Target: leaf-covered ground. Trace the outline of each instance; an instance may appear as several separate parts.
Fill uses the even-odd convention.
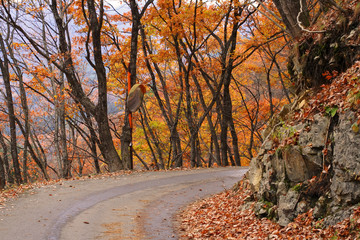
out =
[[[266,218],[258,219],[252,210],[251,199],[251,193],[245,179],[239,185],[238,191],[230,190],[193,204],[183,211],[180,217],[181,222],[180,231],[183,239],[292,239],[360,239],[360,204],[354,211],[351,217],[333,226],[327,227],[323,227],[323,220],[314,220],[312,214],[312,210],[300,215],[292,222],[285,227],[281,227],[276,223]],[[358,133],[360,122],[360,62],[358,61],[344,73],[338,75],[336,72],[331,73],[327,73],[332,84],[323,85],[321,90],[309,98],[302,108],[298,111],[290,118],[295,122],[307,120],[311,120],[316,113],[328,114],[333,117],[338,112],[343,112],[349,110],[353,111],[357,114],[358,120],[352,127],[354,132]]]
[[[312,120],[314,114],[319,112],[330,115],[332,118],[338,112],[343,112],[349,110],[354,111],[359,117],[360,115],[360,61],[357,61],[347,71],[337,76],[337,72],[329,73],[325,73],[324,75],[328,76],[332,84],[322,85],[321,90],[315,95],[310,98],[307,104],[297,112],[293,117],[294,121],[299,121]],[[360,124],[360,120],[356,124]]]
[[[180,239],[217,239],[300,239],[360,239],[360,206],[356,208],[350,218],[343,221],[334,226],[323,228],[322,224],[323,220],[315,221],[312,216],[312,210],[304,214],[299,215],[296,219],[285,227],[282,227],[266,218],[259,219],[255,215],[248,201],[250,198],[251,193],[244,181],[241,182],[237,191],[230,190],[195,203],[190,206],[182,212],[180,231],[182,235]],[[248,209],[244,209],[244,204],[249,205]]]

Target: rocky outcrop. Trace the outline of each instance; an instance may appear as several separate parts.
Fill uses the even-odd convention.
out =
[[[264,141],[257,157],[251,160],[248,178],[253,190],[256,201],[255,210],[259,216],[264,217],[275,218],[283,226],[288,224],[294,217],[311,209],[315,218],[325,218],[324,224],[333,224],[351,215],[351,207],[360,203],[360,134],[359,130],[360,122],[360,30],[359,5],[344,15],[331,11],[327,13],[333,23],[325,27],[325,31],[321,34],[307,32],[294,44],[288,67],[289,73],[296,89],[292,89],[296,94],[303,93],[293,104],[287,105],[271,120],[263,133]]]
[[[354,132],[352,126],[356,119],[354,112],[348,112],[348,113],[340,115],[339,125],[334,132],[334,138],[335,142],[334,147],[334,158],[332,164],[334,168],[334,175],[332,179],[331,190],[331,197],[333,200],[333,204],[335,207],[345,205],[359,203],[360,201],[360,134]]]
[[[276,218],[281,225],[285,226],[299,214],[314,208],[314,217],[319,218],[327,218],[329,224],[336,220],[341,220],[349,215],[347,209],[360,202],[360,134],[353,130],[352,126],[357,119],[354,112],[348,111],[332,115],[317,113],[312,120],[303,121],[293,125],[288,125],[281,121],[281,114],[272,122],[272,126],[265,130],[265,140],[257,157],[252,160],[248,174],[249,180],[254,192],[255,198],[258,202],[268,204],[258,204],[256,210],[259,215]],[[294,109],[300,105],[298,101],[292,105],[285,108]],[[275,212],[264,209],[270,206]]]

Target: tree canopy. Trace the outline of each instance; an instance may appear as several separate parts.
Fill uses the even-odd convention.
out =
[[[295,62],[302,57],[293,50],[307,51],[294,44],[304,32],[321,32],[320,19],[327,9],[333,8],[342,13],[348,10],[336,1],[325,0],[321,1],[262,1],[258,0],[242,1],[198,1],[167,0],[151,1],[55,0],[24,0],[18,1],[2,0],[0,7],[0,48],[1,86],[0,131],[0,171],[1,187],[8,183],[63,177],[135,168],[162,169],[177,167],[243,166],[248,164],[255,154],[263,139],[261,132],[272,117],[285,104],[291,102],[294,94],[303,81],[299,76],[293,74],[294,68],[298,74],[305,65]],[[143,103],[138,111],[130,114],[126,104],[128,88],[136,84],[143,84],[147,89]],[[293,68],[287,66],[289,52],[294,53]],[[128,115],[132,115],[132,129]]]

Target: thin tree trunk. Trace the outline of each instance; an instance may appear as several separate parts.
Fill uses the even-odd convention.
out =
[[[180,115],[181,104],[183,99],[183,91],[180,91],[179,101],[178,99],[177,106],[175,116],[173,116],[168,92],[165,81],[157,64],[153,63],[156,72],[162,85],[163,94],[165,99],[166,106],[164,105],[162,100],[158,91],[157,84],[155,80],[155,75],[150,63],[149,59],[147,58],[148,54],[153,54],[146,40],[145,30],[142,27],[140,32],[142,38],[143,52],[146,58],[145,59],[146,65],[151,77],[152,81],[152,90],[155,96],[160,108],[162,114],[166,122],[170,132],[170,147],[169,158],[167,164],[167,168],[174,164],[175,167],[181,167],[183,162],[180,137],[178,131],[177,126]],[[180,88],[183,89],[182,83]]]
[[[6,185],[6,178],[4,164],[3,159],[0,155],[0,190],[4,188]]]
[[[8,147],[5,142],[4,137],[1,131],[0,132],[0,143],[2,147],[3,151],[3,160],[5,168],[5,173],[7,178],[7,182],[10,184],[12,184],[14,183],[14,179],[10,171],[10,169],[8,157]]]
[[[219,165],[220,157],[220,149],[216,132],[215,127],[214,127],[210,113],[207,116],[207,120],[209,127],[211,135],[211,147],[212,149],[214,144],[215,152],[215,159],[214,159]],[[193,79],[195,84],[197,88],[199,99],[203,109],[206,109],[206,104],[203,95],[201,87],[198,80],[196,76],[193,76]],[[210,85],[211,91],[212,89],[213,96],[215,96],[215,92],[212,87],[211,85]],[[208,85],[211,84],[208,82],[210,81],[207,81]]]
[[[161,150],[160,143],[157,136],[156,136],[154,132],[151,128],[149,124],[149,120],[147,116],[145,107],[142,107],[142,114],[144,118],[144,126],[143,128],[145,133],[145,124],[151,137],[153,143],[154,143],[156,150],[157,153],[159,158],[159,166],[157,166],[161,169],[164,169],[165,167],[163,155],[163,151]],[[150,145],[150,140],[149,143]]]
[[[19,83],[21,98],[21,103],[24,115],[25,132],[24,134],[25,142],[24,140],[23,160],[23,169],[24,183],[28,182],[29,178],[28,171],[28,163],[27,165],[28,157],[29,139],[30,124],[29,119],[29,112],[28,107],[26,94],[22,78],[20,75],[19,79]]]
[[[46,156],[44,150],[41,145],[38,139],[30,131],[29,134],[30,139],[33,141],[33,145],[30,144],[30,140],[29,143],[29,151],[32,157],[36,163],[39,167],[44,176],[45,179],[48,180],[50,179],[46,170],[47,166]],[[24,130],[22,126],[18,120],[18,124],[22,132],[24,132]],[[40,148],[40,152],[39,150],[36,145]],[[40,156],[42,156],[43,160],[42,160]],[[34,149],[35,147],[35,151]]]
[[[89,128],[90,134],[90,143],[91,143],[90,147],[93,157],[95,168],[97,173],[99,174],[101,171],[99,163],[99,158],[97,156],[97,138],[96,133],[93,127],[93,125],[89,117],[88,119]]]
[[[241,166],[241,161],[239,152],[238,139],[236,131],[235,126],[232,115],[231,117],[230,124],[230,130],[232,138],[232,142],[234,158],[235,162],[234,160],[236,166]]]
[[[9,62],[7,58],[7,53],[3,38],[0,32],[0,48],[3,55],[3,59],[0,59],[0,66],[5,87],[6,95],[6,102],[8,110],[8,116],[10,128],[10,149],[13,162],[15,177],[17,184],[23,183],[23,179],[22,179],[19,161],[18,155],[17,142],[15,115],[12,93],[10,81]]]
[[[145,114],[141,113],[140,115],[141,119],[141,122],[145,138],[149,147],[151,153],[153,157],[153,162],[155,169],[159,170],[158,169],[160,168],[158,163],[156,155],[150,142],[150,140],[147,133],[145,125],[145,121],[147,121],[143,118],[145,118]],[[151,129],[148,125],[148,123],[146,123],[146,124],[150,133]],[[151,132],[150,135],[152,135]],[[140,159],[139,156],[138,158]]]
[[[62,174],[63,172],[63,177],[67,179],[71,178],[71,162],[69,159],[67,145],[66,123],[65,114],[65,99],[66,98],[62,97],[60,102],[59,103],[58,113],[59,113],[59,130],[60,143],[61,159],[63,167]],[[61,74],[61,79],[60,81],[61,83],[59,87],[59,95],[62,96],[64,95],[63,88],[64,90],[64,85],[63,74]]]
[[[10,46],[10,42],[6,42],[9,50],[9,55],[11,56],[13,63],[14,61],[13,67],[17,77],[19,81],[19,85],[21,104],[23,112],[24,124],[25,125],[23,134],[24,138],[23,163],[22,169],[23,171],[24,182],[27,183],[29,179],[28,170],[28,149],[30,144],[29,141],[30,124],[29,115],[29,110],[28,106],[27,97],[24,85],[22,72],[20,68],[17,60],[14,55],[13,50]]]

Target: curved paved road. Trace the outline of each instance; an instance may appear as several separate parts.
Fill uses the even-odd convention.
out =
[[[27,192],[17,199],[6,204],[5,208],[0,208],[0,240],[32,240],[47,239],[51,240],[130,239],[178,239],[174,226],[176,212],[186,204],[208,195],[217,193],[229,188],[242,177],[247,170],[246,168],[217,168],[215,169],[203,169],[187,171],[150,172],[99,179],[95,179],[68,181],[58,184],[44,187]]]

